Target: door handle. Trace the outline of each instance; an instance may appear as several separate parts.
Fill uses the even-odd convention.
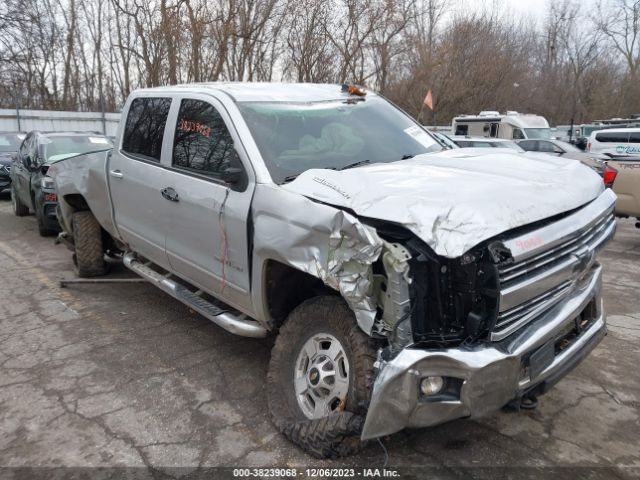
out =
[[[179,196],[177,192],[171,187],[166,187],[161,190],[161,195],[166,199],[175,202],[179,202]]]
[[[110,175],[115,178],[119,178],[120,179],[124,177],[123,173],[119,170],[110,170]]]

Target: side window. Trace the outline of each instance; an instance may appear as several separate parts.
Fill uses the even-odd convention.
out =
[[[211,176],[218,176],[228,167],[233,156],[234,147],[231,135],[218,111],[210,104],[201,100],[184,99],[181,103],[177,120],[173,151],[172,166]]]
[[[536,151],[536,141],[532,140],[526,140],[524,141],[518,142],[519,146],[526,151]]]
[[[608,143],[627,143],[629,140],[629,134],[624,132],[604,132],[596,134],[595,140],[599,142]]]
[[[33,137],[29,134],[23,141],[20,147],[19,154],[21,158],[21,159],[27,156],[29,152],[29,147],[31,143]]]
[[[512,138],[517,140],[522,139],[526,138],[525,137],[521,129],[517,128],[514,128],[513,131]]]
[[[122,150],[126,153],[156,162],[160,160],[164,131],[171,103],[171,98],[147,98],[141,97],[133,100],[129,109],[123,137]]]
[[[640,143],[640,132],[632,132],[630,133],[629,142],[632,143]]]
[[[464,136],[468,135],[468,125],[458,125],[460,124],[456,125],[456,129],[454,135],[458,136]]]
[[[490,137],[494,138],[498,137],[499,128],[499,124],[497,123],[491,123],[490,126]]]
[[[554,146],[551,142],[543,141],[539,141],[539,151],[541,152],[550,153],[554,153]]]

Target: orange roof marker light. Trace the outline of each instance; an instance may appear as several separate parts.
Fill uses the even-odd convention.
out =
[[[342,87],[342,92],[345,92],[351,95],[362,97],[366,96],[366,92],[360,87],[356,85],[343,84]]]

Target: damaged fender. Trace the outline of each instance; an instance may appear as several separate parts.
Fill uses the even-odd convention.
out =
[[[376,314],[377,301],[373,291],[373,280],[372,265],[380,256],[383,246],[383,242],[372,227],[365,225],[352,215],[342,210],[313,201],[275,186],[258,184],[255,191],[253,216],[255,235],[255,242],[253,252],[256,271],[261,271],[266,261],[276,260],[317,277],[333,289],[338,290],[355,314],[359,326],[366,334],[371,334]],[[253,281],[261,277],[255,274]]]

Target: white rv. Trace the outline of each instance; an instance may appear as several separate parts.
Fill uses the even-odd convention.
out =
[[[551,130],[547,121],[544,117],[531,114],[523,114],[513,111],[508,111],[502,115],[496,111],[483,111],[478,115],[462,115],[454,118],[452,122],[452,133],[455,135],[468,136],[477,136],[520,140],[521,139],[549,139],[551,136]]]

